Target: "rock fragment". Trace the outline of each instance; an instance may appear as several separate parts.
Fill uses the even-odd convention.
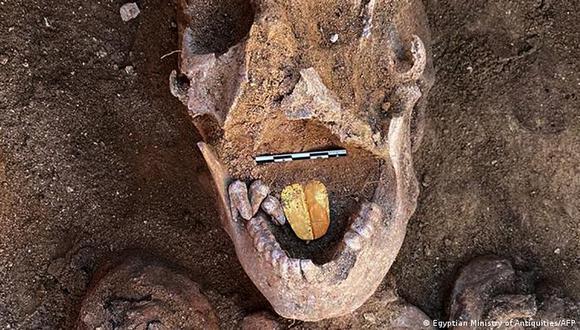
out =
[[[335,43],[339,40],[339,35],[335,33],[331,35],[330,38],[330,42],[334,44]]]
[[[134,75],[135,74],[135,70],[134,67],[129,65],[124,68],[125,72],[130,75]]]
[[[127,3],[120,7],[120,14],[123,21],[126,22],[131,20],[137,17],[140,13],[140,11],[136,3],[132,2],[131,3]]]

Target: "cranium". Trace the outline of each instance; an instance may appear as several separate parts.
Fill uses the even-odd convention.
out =
[[[418,190],[413,167],[412,152],[420,143],[426,95],[432,83],[432,70],[428,46],[429,38],[420,1],[387,0],[345,1],[274,0],[219,2],[179,0],[180,74],[173,72],[170,81],[172,91],[186,106],[204,140],[199,145],[215,182],[222,216],[222,225],[232,240],[239,260],[250,278],[281,316],[288,318],[315,321],[351,312],[363,304],[375,291],[395,259],[403,241],[408,221],[415,209]],[[271,186],[273,196],[292,180],[323,179],[329,184],[332,223],[328,235],[309,244],[299,240],[286,228],[275,225],[268,214],[250,207],[247,189],[227,190],[236,177],[248,182],[259,179]],[[297,151],[327,147],[337,144],[349,151],[348,159],[256,166],[252,157],[260,153]],[[340,186],[348,175],[335,175],[346,170],[373,178],[362,186]],[[230,208],[231,193],[241,206]]]

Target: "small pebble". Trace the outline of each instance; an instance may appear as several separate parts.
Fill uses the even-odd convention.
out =
[[[7,56],[1,55],[0,56],[0,64],[2,65],[6,65],[8,63],[9,59]]]
[[[391,103],[387,101],[386,101],[381,104],[381,110],[386,113],[391,109]]]
[[[138,4],[131,2],[133,3],[127,3],[120,7],[120,13],[122,20],[126,22],[135,18],[140,14],[140,11],[137,5]]]
[[[560,254],[561,253],[561,249],[560,248],[556,248],[554,251],[555,254]]]
[[[134,67],[132,66],[126,66],[124,69],[126,73],[130,75],[134,75],[135,73]]]
[[[376,318],[374,314],[372,313],[364,313],[363,316],[365,320],[373,324],[377,323],[376,322]]]
[[[330,38],[330,42],[333,43],[333,44],[337,42],[339,38],[339,35],[335,33],[331,35]]]
[[[423,187],[429,187],[431,183],[432,180],[430,176],[429,175],[425,175],[423,178],[422,182],[421,183]]]

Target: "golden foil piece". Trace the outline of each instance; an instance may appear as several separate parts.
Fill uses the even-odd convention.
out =
[[[313,240],[321,237],[327,232],[330,222],[328,193],[324,185],[318,181],[310,181],[306,185],[296,184],[290,185],[284,188],[282,192],[281,197],[285,215],[293,230],[298,237],[303,240]]]

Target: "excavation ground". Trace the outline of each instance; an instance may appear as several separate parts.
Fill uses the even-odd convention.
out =
[[[210,297],[225,328],[231,328],[247,313],[269,306],[241,269],[229,239],[219,225],[208,173],[195,144],[199,139],[182,105],[169,94],[168,76],[176,68],[177,54],[163,56],[178,49],[174,6],[170,1],[138,1],[140,16],[126,23],[119,16],[121,1],[80,2],[0,1],[0,324],[14,328],[70,328],[78,314],[79,303],[98,265],[128,249],[147,251],[184,267]],[[537,282],[552,282],[568,295],[580,300],[580,199],[580,92],[580,1],[497,1],[425,0],[432,36],[437,79],[429,97],[426,134],[414,162],[421,189],[418,207],[409,224],[405,243],[384,283],[396,283],[399,294],[435,319],[445,319],[448,294],[459,267],[478,254],[494,253],[511,258],[520,268],[531,271]]]

